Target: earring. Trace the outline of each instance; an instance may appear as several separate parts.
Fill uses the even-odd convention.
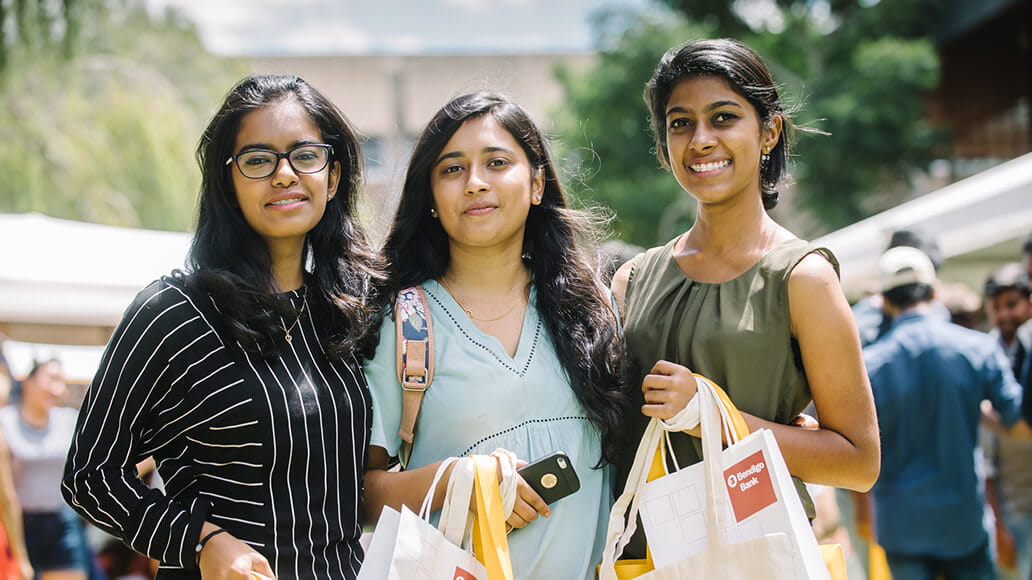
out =
[[[768,163],[770,159],[770,155],[765,152],[761,154],[761,164],[765,164],[764,165]]]
[[[431,208],[430,211],[431,218],[432,217],[436,219],[438,216],[438,214],[435,208]]]
[[[540,196],[535,196],[533,199],[534,203],[538,204],[541,203],[542,199],[542,197]]]

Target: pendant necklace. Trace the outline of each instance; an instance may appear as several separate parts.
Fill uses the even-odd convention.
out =
[[[285,335],[285,340],[289,346],[292,342],[292,337],[291,332],[298,323],[305,309],[307,302],[307,285],[304,287],[302,304],[293,323],[291,324],[289,328],[284,325],[281,318],[281,327],[283,328]]]
[[[452,296],[455,301],[470,319],[483,322],[491,322],[501,320],[510,314],[523,297],[522,292],[517,295],[515,299],[504,313],[499,316],[492,318],[481,318],[474,315],[472,311],[461,304],[456,296],[456,294],[451,288],[442,276],[440,279],[441,284]]]

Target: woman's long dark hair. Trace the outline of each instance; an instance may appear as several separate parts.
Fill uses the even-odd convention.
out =
[[[258,75],[246,77],[231,89],[203,134],[196,153],[202,176],[197,227],[189,253],[187,283],[211,295],[223,316],[226,328],[246,349],[269,356],[284,342],[280,320],[298,315],[288,299],[276,294],[269,251],[262,237],[247,223],[236,201],[231,169],[225,162],[233,153],[242,118],[248,113],[290,98],[302,105],[326,143],[334,148],[330,163],[340,163],[341,176],[334,198],[326,203],[324,215],[307,236],[302,260],[306,267],[307,300],[314,319],[320,322],[326,351],[333,358],[367,353],[375,343],[376,308],[370,306],[370,294],[383,278],[382,261],[367,242],[355,216],[356,199],[362,180],[362,160],[358,139],[349,122],[332,102],[301,78],[287,75]]]
[[[436,114],[421,134],[411,156],[400,204],[385,247],[391,300],[399,290],[444,275],[450,260],[448,237],[438,220],[429,215],[432,206],[431,171],[444,146],[467,120],[490,115],[518,141],[533,167],[545,177],[541,205],[531,205],[524,234],[524,251],[537,293],[537,306],[553,338],[560,363],[566,371],[572,388],[589,419],[601,433],[603,454],[600,461],[615,461],[620,429],[630,404],[623,380],[623,350],[614,313],[583,244],[591,240],[591,221],[586,213],[569,209],[540,130],[521,107],[497,93],[481,92],[455,97]]]
[[[783,128],[776,146],[770,151],[768,160],[761,164],[761,192],[765,209],[770,210],[778,205],[779,197],[776,187],[786,173],[792,134],[794,130],[789,114],[783,107],[777,88],[769,71],[757,54],[740,42],[730,39],[709,39],[691,42],[672,48],[663,55],[644,91],[644,99],[650,110],[657,157],[663,166],[669,168],[669,153],[666,134],[666,110],[671,95],[677,84],[683,80],[705,76],[714,76],[724,79],[734,91],[743,96],[756,110],[762,127],[767,126],[776,115],[782,118]]]

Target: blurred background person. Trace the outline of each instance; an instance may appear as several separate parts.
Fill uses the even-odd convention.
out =
[[[983,295],[964,282],[940,283],[936,290],[936,299],[945,306],[949,313],[949,320],[955,324],[974,330],[986,333],[991,327],[984,304]]]
[[[1020,326],[1016,332],[1026,345],[1025,353],[1018,367],[1018,379],[1026,392],[1032,392],[1032,348],[1028,348],[1032,343],[1032,319]],[[1025,273],[1026,288],[1032,293],[1032,232],[1025,237],[1022,246],[1022,256]],[[1022,414],[1025,422],[1032,425],[1032,398],[1023,399]]]
[[[873,566],[881,565],[880,552],[876,550],[872,556],[870,548],[874,533],[871,518],[871,500],[869,494],[837,488],[836,499],[841,516],[840,521],[848,533],[850,544],[856,556],[855,561],[862,569],[864,577],[871,574],[872,559],[878,560]],[[862,348],[872,344],[887,332],[892,324],[892,319],[885,311],[882,293],[873,287],[872,292],[854,304],[851,309],[855,320]],[[942,261],[938,246],[913,230],[901,229],[893,232],[885,250],[903,246],[917,248],[928,256],[936,271],[941,267]],[[946,322],[952,320],[953,316],[948,307],[937,299],[933,302],[936,315]]]
[[[888,331],[892,323],[883,306],[883,301],[881,292],[876,292],[865,297],[852,306],[852,310],[861,340],[861,346],[865,347],[874,342]],[[921,250],[931,261],[936,271],[942,266],[942,259],[937,244],[928,240],[916,232],[911,230],[902,229],[893,232],[886,250],[898,247],[912,247]],[[951,320],[951,314],[945,306],[937,300],[933,303],[935,312],[945,320]]]
[[[0,427],[9,449],[15,491],[23,513],[24,535],[29,559],[40,580],[86,580],[89,568],[90,552],[86,542],[85,530],[80,518],[63,502],[60,487],[65,461],[74,431],[77,415],[74,409],[58,406],[66,390],[62,366],[56,359],[35,363],[21,385],[20,400],[0,410]]]
[[[990,406],[983,404],[983,448],[987,461],[986,484],[986,497],[995,519],[994,526],[996,551],[1001,578],[1026,580],[1032,577],[1032,440],[1013,436],[1001,428],[999,416]],[[1006,354],[1016,379],[1020,374],[1020,368],[1030,347],[1028,336],[1019,336],[1018,329],[1032,317],[1032,306],[1027,278],[1022,264],[1014,262],[1005,264],[993,270],[986,280],[984,293],[985,309],[992,326],[989,332]]]
[[[863,351],[874,394],[883,443],[881,475],[872,491],[876,540],[885,550],[893,580],[960,579],[995,579],[996,570],[985,522],[984,483],[976,459],[979,447],[978,428],[981,404],[987,398],[1008,428],[1019,423],[1021,391],[1001,350],[990,337],[941,319],[934,311],[935,270],[930,258],[914,247],[894,247],[883,254],[879,266],[884,307],[892,323],[887,333]]]
[[[1019,376],[1024,358],[1029,349],[1028,337],[1018,337],[1018,328],[1032,318],[1032,306],[1027,276],[1021,264],[1012,261],[993,270],[986,280],[984,296],[985,308],[991,327],[989,334],[995,338],[1008,356],[1015,377]]]
[[[6,442],[0,432],[0,580],[30,580],[34,576],[25,545],[20,504],[17,499],[12,476],[10,456]],[[14,386],[14,378],[2,350],[3,338],[0,336],[0,408],[6,405]]]
[[[1032,289],[1032,233],[1029,233],[1024,239],[1022,243],[1022,258],[1026,276],[1026,284]]]

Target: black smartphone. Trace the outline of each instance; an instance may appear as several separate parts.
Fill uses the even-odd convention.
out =
[[[580,486],[579,480],[571,462],[566,454],[562,452],[555,452],[524,466],[517,471],[530,486],[546,503],[550,504],[579,490]]]

